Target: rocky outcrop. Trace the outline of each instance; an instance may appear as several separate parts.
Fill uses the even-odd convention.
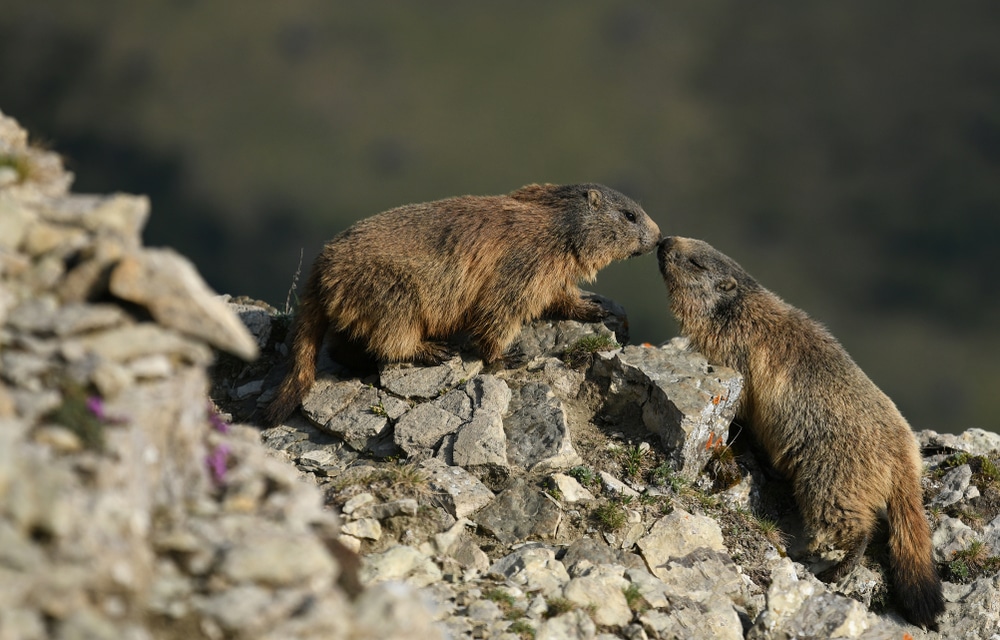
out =
[[[503,365],[484,368],[472,349],[437,367],[391,365],[355,374],[323,354],[316,383],[299,411],[279,427],[252,426],[281,373],[290,318],[259,302],[213,295],[187,260],[170,250],[144,248],[139,236],[150,206],[142,197],[73,195],[57,156],[31,148],[14,121],[0,116],[0,638],[648,638],[935,637],[900,620],[885,580],[878,539],[861,567],[839,585],[823,585],[812,573],[825,559],[799,556],[803,536],[788,487],[755,458],[746,433],[730,425],[743,381],[731,370],[713,367],[678,339],[662,347],[628,346],[624,311],[608,299],[605,324],[541,321],[524,328]],[[924,480],[938,566],[946,580],[941,638],[988,638],[1000,628],[1000,452],[1000,435],[971,429],[957,436],[920,432],[928,472]]]
[[[13,120],[0,117],[0,638],[26,640],[52,638],[305,638],[442,636],[425,608],[400,589],[367,589],[357,597],[357,559],[338,542],[339,520],[295,469],[267,452],[256,429],[225,424],[210,404],[208,370],[216,348],[250,359],[259,353],[256,340],[221,299],[209,290],[188,260],[169,250],[143,248],[139,235],[150,210],[146,198],[127,196],[81,196],[67,193],[71,179],[55,154],[33,149]]]

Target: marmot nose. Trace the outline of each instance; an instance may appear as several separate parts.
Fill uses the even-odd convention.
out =
[[[669,251],[673,246],[675,242],[676,236],[668,236],[663,238],[659,243],[659,251],[662,253]]]

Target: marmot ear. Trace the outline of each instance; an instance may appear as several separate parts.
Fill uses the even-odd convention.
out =
[[[591,208],[595,209],[601,206],[603,198],[601,192],[595,189],[588,189],[588,203]]]
[[[717,289],[720,291],[727,292],[731,291],[736,288],[737,283],[735,279],[731,276],[721,281],[717,285]]]

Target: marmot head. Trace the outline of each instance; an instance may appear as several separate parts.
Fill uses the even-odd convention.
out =
[[[640,255],[653,250],[661,237],[659,228],[636,202],[619,192],[600,184],[587,183],[571,185],[529,185],[509,194],[515,199],[538,203],[561,213],[560,232],[568,249],[586,268],[594,273],[613,261]]]
[[[748,294],[760,290],[760,285],[736,262],[703,241],[680,237],[666,237],[659,243],[658,254],[659,267],[671,299],[671,308],[681,325],[682,331],[688,333],[698,324],[706,321],[716,326],[737,318]]]

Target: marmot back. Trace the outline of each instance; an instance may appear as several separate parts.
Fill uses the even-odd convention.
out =
[[[930,531],[924,514],[920,481],[922,462],[916,438],[892,401],[869,379],[835,339],[822,326],[763,287],[731,259],[702,241],[668,236],[658,249],[659,266],[670,294],[672,310],[693,347],[702,352],[709,361],[736,369],[744,376],[744,388],[737,415],[761,443],[776,468],[791,480],[798,505],[812,537],[812,551],[830,544],[847,551],[844,560],[820,576],[833,582],[848,574],[860,561],[882,508],[887,510],[893,581],[898,599],[911,622],[931,627],[944,608],[941,584],[933,564]]]
[[[525,323],[544,315],[596,322],[605,316],[599,304],[583,300],[577,282],[593,280],[598,270],[611,262],[652,251],[660,237],[659,229],[638,204],[617,191],[598,184],[573,185],[529,185],[504,196],[463,196],[421,204],[406,205],[362,220],[332,239],[314,262],[301,301],[293,336],[292,368],[265,414],[265,422],[273,425],[286,417],[301,401],[314,381],[316,356],[328,328],[362,346],[379,362],[438,363],[449,354],[442,341],[461,331],[473,336],[486,363],[499,359]]]

